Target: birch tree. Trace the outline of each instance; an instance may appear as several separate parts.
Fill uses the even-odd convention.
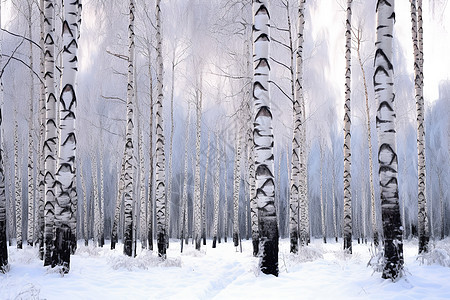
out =
[[[39,256],[41,260],[44,258],[44,230],[45,226],[44,217],[45,193],[45,150],[44,146],[45,140],[45,131],[46,127],[45,123],[46,115],[46,94],[45,81],[40,85],[39,112],[39,137],[38,168],[38,230],[39,252]],[[44,32],[45,28],[44,0],[40,0],[39,4],[40,12],[40,39],[39,44],[41,49],[40,56],[40,73],[42,78],[45,78],[45,53],[44,55],[45,36]]]
[[[44,74],[46,97],[46,129],[44,146],[45,164],[45,173],[44,177],[45,187],[45,204],[44,208],[45,228],[44,236],[45,244],[45,250],[44,267],[52,264],[51,260],[54,248],[54,238],[55,198],[55,191],[54,186],[56,173],[57,147],[56,103],[55,88],[55,38],[54,34],[55,30],[55,17],[54,0],[44,0],[44,32],[45,36],[44,41],[45,74]]]
[[[352,210],[351,187],[351,25],[352,9],[351,11],[352,0],[347,0],[347,9],[346,30],[345,34],[346,42],[345,46],[346,50],[345,58],[346,58],[345,88],[344,121],[344,216],[343,229],[344,249],[350,253],[352,253]]]
[[[377,19],[377,32],[376,49],[374,61],[375,71],[373,77],[373,83],[378,107],[376,120],[378,133],[379,147],[378,155],[381,203],[384,238],[384,267],[382,277],[394,280],[401,276],[403,267],[403,252],[402,231],[398,197],[398,183],[397,178],[398,160],[396,150],[395,133],[395,109],[394,103],[395,97],[394,90],[394,71],[392,62],[393,50],[392,52],[393,29],[395,19],[394,6],[395,0],[379,0],[376,7]]]
[[[128,256],[132,256],[133,226],[133,184],[134,160],[133,131],[134,127],[133,122],[134,100],[135,95],[134,78],[134,54],[135,46],[134,42],[135,38],[134,30],[135,12],[135,0],[130,0],[129,5],[129,15],[128,38],[128,74],[127,97],[127,115],[126,136],[124,168],[124,187],[123,191],[124,201],[124,219],[125,223],[124,234],[124,254]]]
[[[203,245],[206,245],[206,202],[208,187],[207,182],[208,184],[208,173],[210,153],[210,142],[211,144],[210,136],[211,132],[208,132],[208,142],[206,160],[204,175],[204,181],[202,199],[202,235]]]
[[[307,173],[306,144],[305,108],[304,101],[305,103],[303,88],[303,53],[304,31],[305,18],[304,13],[305,0],[299,0],[298,17],[298,32],[296,62],[296,67],[295,92],[294,105],[296,105],[297,111],[296,121],[300,122],[297,134],[296,139],[300,144],[298,149],[299,163],[298,191],[299,195],[298,204],[299,202],[300,235],[299,237],[302,244],[307,244],[309,241],[309,209],[307,185]]]
[[[15,194],[15,204],[16,226],[16,241],[18,249],[22,249],[22,243],[23,239],[22,232],[22,183],[20,171],[19,152],[18,124],[17,119],[17,113],[15,110],[14,133],[14,172]]]
[[[270,73],[269,55],[270,37],[269,33],[270,23],[270,17],[268,4],[268,0],[253,0],[253,51],[254,55],[253,92],[255,109],[254,122],[255,129],[254,130],[255,160],[256,196],[258,205],[259,221],[260,245],[260,268],[263,273],[278,276],[278,233],[277,220],[274,200],[275,182],[274,178],[273,143],[272,115],[270,107],[269,81]]]
[[[236,248],[239,244],[239,237],[240,239],[239,230],[239,198],[240,192],[241,170],[241,141],[240,134],[238,131],[236,139],[236,147],[234,169],[234,175],[233,198],[233,206],[234,210],[233,219],[233,243]]]
[[[28,208],[27,231],[27,241],[28,245],[33,246],[34,238],[34,201],[35,203],[34,194],[34,173],[33,175],[34,167],[34,157],[33,159],[34,149],[33,131],[34,109],[33,111],[34,103],[34,75],[33,70],[34,66],[33,53],[33,43],[31,42],[33,38],[32,33],[32,2],[28,2],[28,30],[30,42],[29,41],[29,46],[30,88],[30,111],[28,123],[29,127],[28,132],[28,196]]]
[[[164,146],[165,142],[163,120],[163,101],[164,97],[163,92],[163,62],[161,28],[161,11],[160,0],[156,0],[156,39],[157,45],[156,49],[157,53],[156,61],[157,67],[157,90],[156,113],[156,193],[156,224],[158,251],[158,255],[164,259],[166,256],[167,241],[166,240],[167,236],[166,211],[166,198],[165,187],[166,183],[165,172],[165,155]]]
[[[76,78],[78,67],[78,56],[77,58],[79,30],[78,17],[81,5],[80,1],[64,2],[64,17],[62,30],[63,40],[63,67],[62,86],[60,100],[60,138],[58,166],[55,183],[56,200],[55,213],[55,226],[56,230],[55,253],[56,255],[54,263],[63,267],[63,272],[68,273],[70,266],[70,255],[72,251],[76,246],[76,212],[74,208],[77,206],[76,171],[75,159],[76,157],[76,135],[75,131],[77,99],[76,94]]]
[[[187,124],[185,130],[185,145],[184,160],[183,193],[181,205],[180,223],[181,225],[180,239],[181,247],[181,253],[183,250],[183,246],[185,235],[187,236],[188,219],[187,216],[188,213],[187,208],[187,203],[188,193],[187,189],[188,179],[188,169],[189,139],[190,115],[190,108],[188,104],[187,113]]]
[[[298,41],[296,62],[297,64],[297,77],[294,84],[295,90],[293,97],[293,120],[294,126],[292,144],[291,168],[290,197],[289,212],[290,221],[289,225],[290,237],[290,253],[298,253],[299,221],[299,214],[300,170],[300,155],[301,131],[301,108],[300,101],[303,96],[302,83],[302,68],[303,41],[304,17],[304,10],[305,0],[299,0],[298,17]]]
[[[214,204],[213,235],[213,239],[212,248],[216,248],[217,239],[218,235],[219,219],[219,210],[220,188],[220,166],[221,168],[220,162],[221,150],[220,152],[218,134],[215,135],[216,143],[216,168],[214,178]]]
[[[424,80],[423,63],[423,31],[422,8],[422,0],[411,0],[411,13],[412,35],[414,54],[414,71],[415,95],[417,114],[417,140],[418,162],[418,227],[419,249],[419,253],[428,252],[429,231],[427,213],[426,184],[425,151],[425,136],[423,84]]]
[[[200,152],[201,130],[201,121],[202,99],[202,76],[201,73],[197,81],[197,85],[195,93],[196,101],[196,148],[195,163],[194,186],[194,208],[193,212],[194,218],[194,234],[195,246],[196,250],[200,250],[201,245],[201,209],[200,186]]]
[[[9,270],[8,259],[7,243],[6,232],[6,213],[7,207],[5,185],[5,174],[3,158],[3,134],[2,119],[3,97],[3,82],[1,77],[0,80],[0,273],[5,273]],[[2,67],[2,54],[3,34],[4,33],[0,32],[0,67]],[[0,4],[0,26],[1,24],[1,2]]]

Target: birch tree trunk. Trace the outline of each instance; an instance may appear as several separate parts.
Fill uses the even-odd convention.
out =
[[[101,149],[100,152],[100,235],[99,246],[102,247],[104,246],[104,229],[105,215],[104,217],[105,212],[104,191],[104,177],[103,156],[103,149]],[[103,145],[103,142],[101,142],[101,145]],[[103,141],[102,138],[101,141]]]
[[[382,277],[386,279],[389,278],[393,280],[401,276],[403,267],[403,253],[402,230],[398,199],[398,185],[397,176],[398,160],[396,152],[395,129],[395,109],[394,103],[395,97],[394,90],[394,71],[392,62],[393,50],[392,52],[393,29],[395,19],[394,6],[395,0],[379,0],[376,7],[377,17],[377,34],[376,49],[374,61],[375,70],[373,80],[375,95],[378,105],[376,122],[378,131],[379,149],[378,153],[381,201],[382,216],[384,236],[384,254],[385,264]]]
[[[39,147],[38,158],[39,166],[38,164],[39,171],[38,178],[39,182],[38,187],[38,230],[39,252],[40,259],[43,260],[44,256],[44,230],[45,226],[44,217],[45,193],[45,181],[44,177],[45,173],[45,147],[44,149],[45,137],[46,104],[46,96],[45,81],[41,86],[39,104]],[[42,50],[40,54],[40,74],[43,79],[45,76],[45,68],[44,39],[45,38],[44,31],[44,21],[45,17],[44,10],[44,0],[40,0],[39,4],[40,12],[40,39],[39,44]]]
[[[94,153],[91,153],[92,178],[94,212],[94,219],[93,217],[94,227],[93,236],[94,246],[100,244],[100,229],[101,231],[100,224],[100,220],[101,218],[100,213],[100,209],[98,193],[99,193],[98,188],[98,170],[97,165],[96,158]]]
[[[111,250],[115,249],[115,245],[118,241],[118,229],[123,198],[125,185],[125,166],[126,162],[125,158],[125,151],[124,153],[121,165],[120,172],[118,178],[118,182],[117,186],[118,186],[116,202],[115,209],[114,218],[111,233]],[[87,210],[85,206],[85,215],[87,220]],[[87,226],[87,222],[86,221],[85,226]],[[87,233],[87,227],[86,228],[86,235]],[[87,241],[87,235],[86,238]]]
[[[297,64],[297,71],[295,83],[295,94],[293,91],[293,119],[294,127],[292,145],[291,179],[290,186],[290,202],[289,206],[290,218],[289,226],[290,234],[290,253],[298,253],[299,223],[300,170],[300,153],[299,153],[301,145],[301,115],[302,113],[300,103],[303,96],[302,83],[302,72],[303,60],[302,56],[303,52],[303,32],[305,20],[304,19],[304,10],[305,0],[299,0],[298,17],[298,41],[296,62]]]
[[[240,236],[239,231],[239,207],[241,172],[241,139],[239,131],[236,137],[236,148],[234,168],[234,176],[233,199],[233,206],[234,210],[233,219],[233,242],[235,247],[239,246],[239,240]]]
[[[415,95],[417,114],[417,140],[418,162],[418,227],[419,249],[419,253],[428,252],[429,228],[427,214],[426,185],[425,151],[424,109],[423,86],[423,31],[422,8],[422,0],[411,0],[411,6],[412,37],[414,52]]]
[[[46,98],[46,129],[44,146],[45,166],[45,173],[44,177],[45,185],[45,204],[44,208],[45,230],[44,235],[45,247],[44,267],[52,264],[52,257],[54,249],[54,234],[55,202],[55,191],[54,187],[56,172],[56,162],[57,158],[56,154],[57,148],[56,106],[55,85],[55,45],[54,41],[55,21],[54,0],[44,0],[44,31],[45,36],[44,40],[45,72],[44,78],[45,82]]]
[[[153,87],[152,62],[152,46],[149,41],[147,45],[148,55],[148,61],[149,65],[148,69],[149,75],[149,83],[150,105],[149,128],[149,151],[150,155],[149,164],[148,192],[147,211],[147,235],[149,250],[153,250],[153,190],[154,168],[154,164],[153,141],[153,128],[154,112]]]
[[[81,183],[83,199],[83,209],[82,211],[84,223],[83,221],[83,237],[85,241],[85,246],[88,246],[88,218],[87,193],[86,186],[83,173],[83,166],[82,161],[80,158],[78,163],[79,167],[79,174]]]
[[[20,171],[19,154],[18,121],[17,123],[17,111],[13,114],[15,115],[14,138],[14,172],[15,194],[15,202],[16,224],[16,241],[18,249],[22,249],[22,242],[23,238],[22,233],[22,183]]]
[[[206,245],[206,202],[208,186],[207,187],[208,177],[209,160],[210,156],[210,133],[209,131],[208,136],[207,156],[206,159],[204,181],[202,199],[202,235],[203,245]]]
[[[135,95],[134,78],[134,52],[135,46],[134,42],[135,36],[134,32],[135,10],[135,0],[130,0],[129,5],[128,47],[128,75],[127,98],[127,119],[126,134],[124,180],[124,219],[125,223],[124,232],[124,254],[128,256],[132,256],[133,226],[133,176],[134,169],[133,138],[133,131],[134,127],[133,122],[134,100]]]
[[[28,134],[28,198],[28,209],[27,232],[27,242],[29,246],[33,246],[34,238],[34,202],[35,202],[34,195],[34,160],[33,156],[34,152],[33,129],[34,111],[33,113],[34,99],[34,77],[33,70],[34,66],[33,55],[33,45],[31,41],[33,39],[32,32],[32,3],[28,3],[28,22],[29,40],[30,38],[29,47],[30,84],[30,111],[28,123],[29,127]]]
[[[274,176],[272,114],[270,107],[269,81],[270,75],[269,54],[270,38],[269,34],[270,22],[270,18],[268,4],[268,0],[254,1],[253,2],[253,48],[254,58],[253,91],[255,109],[254,122],[255,127],[254,132],[256,179],[256,196],[258,205],[259,221],[260,245],[260,268],[263,273],[278,276],[278,240],[279,236],[278,232],[276,212],[274,201],[275,182]]]
[[[217,239],[218,235],[219,219],[219,210],[220,188],[220,181],[219,183],[220,177],[220,155],[221,157],[220,148],[218,134],[215,135],[216,143],[216,170],[214,178],[214,216],[213,227],[214,225],[213,234],[213,239],[212,248],[216,248]]]
[[[309,243],[309,223],[307,186],[306,155],[306,147],[305,143],[306,139],[305,126],[304,122],[305,118],[303,86],[303,55],[304,27],[305,21],[304,12],[305,0],[299,0],[298,15],[298,40],[296,61],[297,67],[295,85],[295,96],[293,106],[296,106],[297,111],[293,110],[296,115],[294,120],[294,137],[296,140],[298,148],[298,182],[298,203],[299,207],[298,212],[300,220],[300,240],[302,245]],[[292,243],[291,246],[291,252],[296,248],[292,249]],[[295,129],[299,130],[295,133]],[[293,177],[292,171],[291,178]]]
[[[250,120],[249,124],[250,128],[249,127],[248,146],[249,152],[248,156],[249,166],[249,183],[250,205],[251,230],[252,234],[253,256],[258,256],[259,246],[258,211],[256,195],[255,165],[255,158],[253,138],[253,124]],[[249,103],[250,107],[251,120],[253,116],[253,105]]]
[[[76,159],[76,135],[75,131],[77,99],[76,96],[76,78],[78,67],[78,60],[77,56],[78,48],[78,37],[79,30],[78,17],[80,2],[76,1],[68,2],[64,1],[64,17],[62,30],[63,40],[63,67],[62,86],[60,100],[60,138],[58,166],[56,175],[55,186],[56,197],[55,216],[56,239],[55,242],[55,261],[52,263],[62,266],[64,273],[68,273],[70,266],[70,255],[72,251],[76,246],[76,212],[74,209],[77,205],[76,172],[75,157]]]
[[[7,208],[5,185],[5,172],[3,158],[3,134],[2,119],[3,97],[3,85],[1,77],[0,80],[0,273],[5,273],[9,270],[8,259],[7,243],[6,232],[6,226],[7,218],[6,214]],[[2,54],[3,34],[4,33],[0,32],[0,67],[2,67]],[[1,24],[1,4],[0,2],[0,26]]]
[[[147,244],[147,236],[146,221],[147,217],[146,212],[145,189],[145,166],[143,146],[143,138],[141,126],[138,122],[138,134],[139,136],[138,147],[140,163],[139,162],[140,178],[139,192],[140,206],[140,227],[139,225],[141,243],[142,249],[145,249]]]
[[[352,253],[352,209],[351,186],[351,41],[351,20],[352,12],[351,10],[352,0],[347,0],[347,9],[346,30],[345,34],[346,40],[346,52],[345,56],[346,60],[345,86],[344,125],[344,181],[344,216],[343,229],[344,249],[350,253]]]
[[[187,121],[187,125],[185,129],[185,142],[184,165],[184,171],[183,190],[181,208],[180,220],[181,228],[180,238],[181,248],[181,252],[183,252],[183,244],[185,236],[187,232],[188,223],[187,213],[188,215],[187,207],[187,203],[188,193],[187,189],[188,179],[188,169],[189,139],[190,115],[190,109],[188,104]]]
[[[158,255],[164,259],[166,256],[166,250],[168,241],[166,241],[167,235],[166,203],[167,201],[165,190],[166,181],[165,174],[165,154],[164,147],[165,143],[163,120],[163,67],[162,48],[161,25],[161,11],[160,0],[156,0],[156,22],[157,60],[157,91],[156,114],[156,184],[156,211]]]
[[[227,170],[228,166],[227,163],[226,144],[225,139],[223,139],[223,143],[224,163],[224,178],[225,176],[224,185],[224,207],[223,226],[224,240],[225,244],[227,242],[228,230],[228,199],[227,194],[228,174]]]
[[[197,99],[196,108],[196,155],[195,164],[194,187],[194,209],[193,213],[194,217],[194,234],[195,246],[196,250],[200,250],[201,244],[201,209],[200,186],[200,153],[201,131],[201,121],[202,99],[202,77],[200,74],[200,78],[198,84],[199,86],[196,90],[196,101]]]

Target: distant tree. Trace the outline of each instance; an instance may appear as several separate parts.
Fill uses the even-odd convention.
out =
[[[253,0],[253,34],[252,38],[253,42],[254,63],[253,84],[253,93],[255,109],[254,122],[255,165],[256,191],[256,196],[258,205],[259,221],[260,245],[260,268],[263,273],[278,276],[279,271],[278,266],[278,241],[279,237],[275,205],[275,188],[274,171],[273,140],[272,115],[270,107],[269,81],[270,73],[269,53],[270,39],[269,29],[270,27],[270,17],[268,4],[268,0]]]
[[[19,151],[18,123],[17,120],[17,113],[15,110],[14,116],[15,114],[14,127],[14,173],[15,195],[15,204],[16,226],[16,241],[18,249],[22,249],[23,236],[22,233],[22,180],[20,172]]]
[[[221,168],[220,161],[221,152],[219,146],[219,141],[218,134],[215,134],[216,144],[216,168],[214,176],[214,204],[213,235],[213,239],[212,248],[216,248],[217,239],[218,235],[219,219],[219,210],[220,188],[220,166]]]
[[[395,108],[394,103],[395,97],[394,90],[394,71],[392,62],[393,50],[392,52],[393,29],[395,19],[394,6],[395,0],[378,0],[376,8],[377,16],[377,32],[376,49],[374,61],[375,71],[373,77],[373,83],[375,91],[375,97],[378,103],[378,107],[376,120],[378,132],[379,149],[378,154],[379,168],[381,203],[384,238],[384,267],[382,277],[385,279],[390,279],[394,280],[402,275],[403,263],[403,252],[402,231],[398,195],[398,183],[397,179],[398,167],[398,159],[396,151],[395,130]]]

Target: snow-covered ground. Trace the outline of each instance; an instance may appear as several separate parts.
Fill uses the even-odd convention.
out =
[[[331,242],[323,244],[321,240],[315,240],[297,256],[289,254],[289,240],[280,240],[280,274],[278,278],[258,273],[257,258],[252,257],[251,241],[243,241],[243,253],[237,252],[231,242],[218,244],[218,248],[212,249],[210,240],[199,252],[194,250],[192,245],[185,246],[184,254],[180,254],[180,244],[174,239],[168,250],[168,259],[164,262],[160,261],[153,252],[146,251],[140,252],[136,258],[125,257],[122,253],[122,249],[110,250],[108,244],[104,248],[86,247],[80,244],[76,254],[72,256],[70,273],[62,277],[57,270],[41,266],[42,262],[37,257],[37,249],[29,247],[19,251],[14,247],[9,248],[11,271],[5,275],[0,274],[0,299],[193,299],[350,299],[354,298],[375,299],[450,299],[450,268],[436,264],[427,265],[417,258],[417,241],[406,241],[405,248],[406,276],[396,282],[381,279],[380,273],[374,273],[372,268],[367,266],[370,256],[370,246],[354,242],[353,255],[345,255],[341,249],[343,244]],[[442,261],[450,263],[448,255],[450,240],[436,246],[445,249],[436,253]]]

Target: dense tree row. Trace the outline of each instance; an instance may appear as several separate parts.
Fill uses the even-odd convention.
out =
[[[2,27],[0,51],[7,51],[2,57],[1,81],[8,85],[0,109],[1,142],[0,161],[0,272],[8,271],[7,242],[15,239],[18,249],[26,239],[28,246],[38,246],[45,266],[61,266],[61,271],[67,273],[79,239],[103,246],[105,239],[110,239],[113,250],[121,239],[125,256],[136,256],[139,239],[142,248],[152,250],[156,239],[158,256],[165,258],[170,239],[180,238],[182,247],[191,238],[197,250],[211,237],[213,249],[231,236],[234,246],[239,247],[243,238],[252,238],[254,255],[260,257],[260,270],[278,276],[278,238],[289,236],[291,253],[296,253],[314,237],[343,239],[343,249],[351,253],[353,239],[368,241],[384,253],[383,278],[395,279],[403,273],[402,239],[417,234],[419,238],[419,252],[428,251],[428,241],[437,231],[441,238],[449,234],[446,205],[449,163],[448,113],[442,124],[434,123],[440,109],[425,110],[423,90],[424,78],[422,1],[411,0],[411,27],[414,56],[414,88],[404,96],[393,75],[398,66],[394,65],[394,0],[380,1],[370,10],[373,26],[358,23],[368,8],[348,0],[342,16],[342,51],[346,69],[340,75],[344,84],[342,96],[330,87],[322,88],[318,84],[334,85],[322,69],[332,70],[336,67],[325,59],[329,54],[314,37],[316,1],[297,0],[255,1],[130,1],[118,5],[114,2],[87,3],[81,25],[81,1],[40,1],[14,0],[10,11],[21,15],[26,26],[12,19]],[[403,103],[415,103],[417,110],[417,145],[399,143],[399,136],[410,143],[415,139],[413,122],[397,122]],[[341,118],[334,103],[322,108],[317,103],[322,96],[329,102],[338,95],[345,100]],[[27,71],[27,94],[13,92],[20,75]],[[417,151],[417,170],[410,170],[406,159],[413,151]],[[449,97],[448,86],[443,83],[437,107]],[[12,103],[20,97],[27,99],[27,118],[21,106]],[[13,111],[6,126],[1,117],[5,109]],[[417,212],[413,212],[407,199],[416,199]],[[373,68],[368,67],[366,56],[374,58]],[[424,127],[430,128],[431,135],[424,136]],[[376,117],[369,109],[377,106]],[[377,134],[372,134],[373,124],[377,126]],[[379,182],[372,177],[378,172]]]

